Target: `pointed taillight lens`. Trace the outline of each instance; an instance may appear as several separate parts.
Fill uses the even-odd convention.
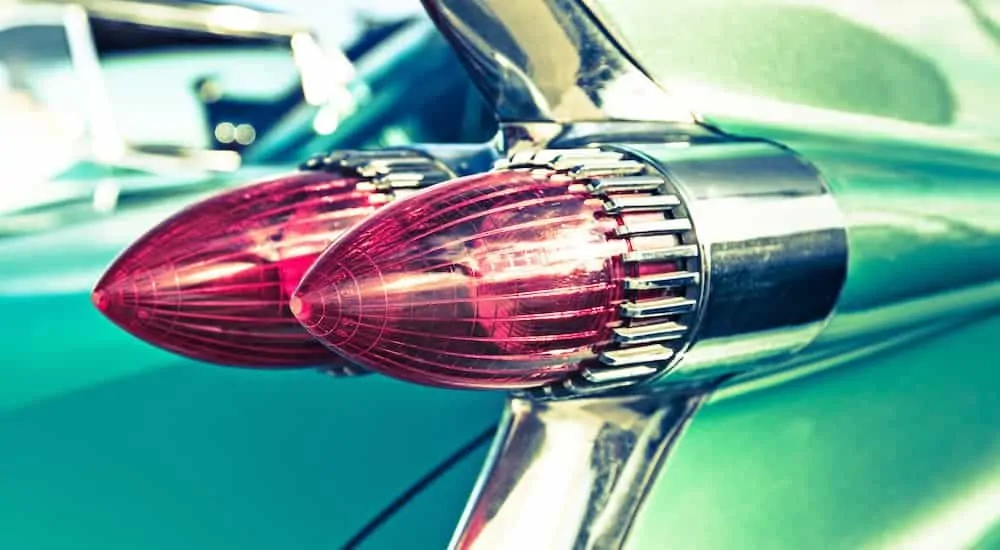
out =
[[[440,164],[420,154],[403,151],[341,152],[309,161],[305,171],[231,190],[189,207],[155,227],[124,252],[107,271],[93,291],[93,303],[116,324],[147,342],[192,358],[222,365],[263,368],[295,368],[321,365],[331,372],[351,371],[352,367],[313,339],[292,316],[287,301],[307,269],[332,240],[396,196],[397,191],[435,183],[452,175]]]
[[[656,194],[655,178],[633,178],[632,198],[619,202],[623,211],[594,191],[598,181],[548,169],[507,169],[453,180],[408,199],[389,205],[337,241],[319,258],[292,297],[291,308],[305,328],[332,349],[365,367],[415,382],[452,387],[519,388],[539,386],[565,378],[589,364],[591,376],[598,376],[603,367],[621,366],[630,351],[603,353],[631,343],[642,344],[643,324],[650,323],[649,337],[664,326],[659,315],[624,326],[619,308],[628,295],[685,308],[685,299],[669,281],[682,279],[676,255],[636,264],[633,259],[645,249],[679,250],[678,231],[657,231],[640,238],[627,238],[626,226],[682,226],[665,219],[661,206],[669,202]],[[628,282],[647,281],[646,289]]]
[[[286,301],[306,270],[327,245],[343,231],[359,222],[386,201],[386,196],[358,186],[362,179],[323,172],[302,172],[223,193],[186,209],[158,225],[126,250],[107,271],[93,290],[93,303],[116,324],[145,341],[192,358],[225,365],[279,368],[327,364],[340,359],[318,344],[295,322]]]

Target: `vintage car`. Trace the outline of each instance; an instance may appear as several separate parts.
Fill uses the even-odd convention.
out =
[[[0,115],[0,141],[21,148],[1,150],[0,175],[0,325],[4,330],[0,366],[0,548],[226,548],[329,547],[349,538],[417,479],[490,426],[502,403],[498,396],[454,398],[447,391],[420,389],[375,376],[335,385],[314,372],[261,373],[211,367],[164,352],[135,339],[101,317],[89,299],[94,282],[122,249],[159,221],[201,197],[263,177],[291,171],[311,153],[339,146],[403,145],[414,139],[480,142],[496,133],[495,121],[445,41],[426,16],[360,28],[356,40],[334,41],[350,62],[350,79],[335,83],[330,101],[310,101],[295,91],[297,69],[287,33],[283,42],[230,41],[226,29],[203,24],[212,7],[126,2],[74,3],[0,6],[0,58],[21,64],[8,81],[39,92],[40,103],[68,119],[88,117],[86,108],[77,112],[70,82],[103,80],[105,92],[94,99],[112,113],[110,125],[128,146],[123,154],[105,154],[89,134],[80,138],[75,149],[24,130],[39,127],[21,109],[22,127]],[[479,466],[473,459],[449,476],[456,488],[414,527],[444,542]],[[236,128],[249,122],[225,116],[248,117],[259,130],[248,145],[214,128],[228,121]],[[346,454],[342,442],[362,438],[385,452]],[[380,430],[394,415],[409,419],[408,438]],[[321,73],[345,69],[332,51],[333,60],[311,65]],[[459,430],[438,421],[442,415],[464,418],[468,424]],[[325,455],[336,456],[336,475],[315,475],[333,463]],[[380,400],[395,403],[378,415],[369,409]],[[432,86],[419,86],[427,70],[438,75]],[[399,446],[407,449],[408,465],[396,465]],[[259,78],[261,67],[285,80]],[[330,418],[339,418],[343,429],[331,430]],[[287,17],[260,15],[266,21],[288,21]],[[290,108],[283,98],[301,96]],[[75,48],[67,60],[66,40]],[[413,105],[429,105],[415,115]]]
[[[288,458],[287,433],[310,421],[314,467],[279,493],[257,494],[224,520],[240,526],[206,525],[203,538],[177,540],[174,546],[458,548],[990,548],[1000,545],[997,350],[989,345],[1000,329],[1000,114],[994,98],[1000,85],[1000,41],[992,10],[974,0],[935,2],[716,2],[423,0],[501,123],[499,138],[464,151],[436,147],[332,152],[304,164],[302,173],[210,197],[166,220],[132,244],[97,282],[95,307],[127,331],[178,354],[254,369],[199,369],[262,381],[245,429],[253,440],[271,438],[274,455]],[[296,402],[297,415],[273,401],[289,368],[319,362],[338,379],[304,378],[299,391],[349,405],[322,411]],[[130,497],[163,491],[200,508],[210,496],[171,492],[163,478],[179,475],[178,454],[127,489]],[[135,400],[173,411],[202,387],[150,383],[129,389]],[[131,545],[158,544],[175,530],[128,515]],[[321,484],[339,497],[338,506],[288,509]],[[501,394],[507,403],[486,457],[490,430],[474,430]],[[142,468],[152,460],[149,435],[116,465]],[[151,426],[117,409],[105,415],[142,432]],[[259,431],[254,420],[285,414],[285,426]],[[411,469],[416,455],[440,457],[423,475]],[[443,518],[468,497],[452,531]],[[229,456],[232,466],[259,465],[259,457]],[[224,400],[243,387],[233,383],[210,394]],[[73,471],[56,480],[96,486]],[[219,433],[203,416],[206,448]],[[202,448],[188,449],[184,459],[200,465]],[[324,540],[313,539],[317,523],[330,530]],[[375,514],[358,514],[389,494]],[[484,169],[479,161],[490,150],[497,160]],[[474,486],[467,475],[482,464]]]

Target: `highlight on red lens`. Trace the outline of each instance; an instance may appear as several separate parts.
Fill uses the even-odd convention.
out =
[[[305,328],[332,349],[364,367],[415,382],[441,386],[487,388],[523,388],[543,385],[580,369],[580,362],[595,358],[601,347],[611,340],[623,294],[625,241],[606,238],[618,222],[602,214],[602,203],[571,178],[546,170],[500,170],[457,179],[388,206],[339,239],[318,259],[293,295],[291,308]]]
[[[324,171],[308,171],[234,189],[191,206],[158,225],[121,254],[98,282],[91,298],[101,312],[131,334],[150,343],[187,357],[223,365],[256,368],[292,368],[347,363],[317,342],[300,326],[289,309],[288,299],[310,265],[334,238],[372,213],[389,198],[358,178]]]

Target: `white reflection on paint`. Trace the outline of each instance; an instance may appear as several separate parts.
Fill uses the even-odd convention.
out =
[[[971,548],[988,534],[1000,521],[1000,471],[993,474],[987,481],[975,484],[968,493],[958,496],[955,502],[943,507],[927,518],[919,523],[917,527],[894,538],[882,547],[889,548],[904,548],[908,550],[933,550]]]

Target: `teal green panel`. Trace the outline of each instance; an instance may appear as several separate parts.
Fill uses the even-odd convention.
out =
[[[772,549],[890,547],[952,548],[969,547],[1000,523],[1000,392],[995,391],[998,367],[992,350],[1000,330],[1000,318],[994,317],[937,337],[780,386],[710,403],[697,415],[659,479],[633,531],[629,547],[685,549],[762,548]]]
[[[81,548],[124,549],[256,549],[336,547],[423,474],[495,421],[501,403],[498,395],[428,389],[375,376],[346,380],[330,379],[312,372],[267,373],[209,367],[176,360],[159,362],[153,369],[35,402],[0,416],[0,547],[11,550]],[[102,369],[103,362],[94,357],[79,360],[78,369]],[[105,362],[134,361],[135,357],[107,351]]]
[[[0,549],[83,548],[212,549],[332,548],[346,539],[423,474],[496,420],[502,398],[493,394],[428,389],[374,376],[342,381],[311,372],[271,373],[213,367],[186,360],[139,342],[101,317],[90,303],[87,293],[79,291],[63,294],[36,293],[0,297],[0,323],[5,333],[0,351]],[[91,269],[85,262],[74,267]]]
[[[361,544],[359,550],[396,550],[401,548],[439,550],[447,547],[454,530],[458,523],[481,468],[491,445],[487,443],[480,446],[422,492]]]
[[[180,359],[130,336],[102,317],[92,305],[87,294],[77,294],[0,297],[0,323],[6,334],[0,342],[0,415],[66,393],[86,388],[91,385],[105,383],[116,378],[140,374],[177,364]]]

